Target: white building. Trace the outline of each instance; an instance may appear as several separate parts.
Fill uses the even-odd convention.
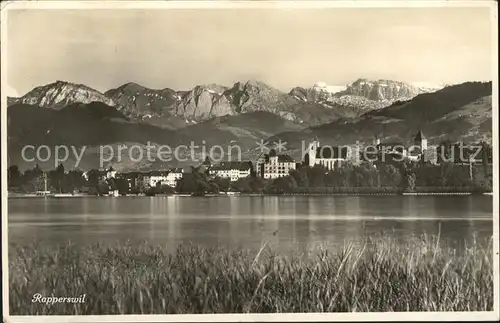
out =
[[[290,156],[286,155],[276,155],[273,151],[270,155],[266,156],[266,162],[262,166],[262,177],[266,179],[273,179],[281,177],[288,176],[291,170],[296,170],[296,164],[294,160]]]
[[[252,167],[252,162],[242,162],[232,161],[230,162],[223,162],[217,165],[212,166],[209,171],[209,174],[212,176],[222,178],[228,178],[232,181],[236,181],[239,179],[248,177],[251,175]]]
[[[115,178],[117,173],[117,171],[111,166],[106,172],[106,179],[108,179],[108,180],[112,178]]]
[[[308,148],[303,157],[304,164],[310,167],[314,167],[316,165],[320,165],[330,170],[340,166],[350,158],[350,151],[348,147],[326,146],[320,146],[319,141],[315,140],[310,143]]]
[[[265,154],[261,154],[254,162],[254,170],[258,177],[263,177],[263,166],[266,162],[267,161],[269,156]]]
[[[183,169],[181,168],[174,168],[169,171],[167,176],[166,179],[166,185],[170,186],[171,187],[175,187],[177,183],[183,176]]]
[[[144,178],[144,183],[148,185],[150,187],[154,187],[159,184],[160,185],[168,185],[167,183],[168,171],[151,171],[145,175]]]

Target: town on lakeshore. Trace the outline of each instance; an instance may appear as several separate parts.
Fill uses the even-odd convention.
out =
[[[97,195],[101,196],[182,194],[187,195],[232,195],[244,193],[256,194],[349,194],[454,193],[458,194],[478,192],[487,193],[492,191],[492,147],[483,141],[475,146],[465,146],[461,143],[443,143],[431,149],[424,134],[419,130],[414,137],[411,146],[400,142],[383,142],[377,137],[370,147],[355,151],[347,146],[322,146],[317,138],[312,139],[299,162],[288,155],[277,153],[275,149],[260,155],[256,160],[212,162],[208,155],[200,165],[187,168],[177,167],[164,170],[136,171],[119,171],[110,166],[104,169],[93,169],[83,172],[79,170],[65,170],[63,164],[51,171],[43,172],[38,165],[22,174],[15,164],[9,168],[9,193],[13,196],[76,196]]]

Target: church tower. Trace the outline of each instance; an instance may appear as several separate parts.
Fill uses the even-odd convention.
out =
[[[414,140],[414,143],[415,145],[420,147],[422,151],[423,151],[427,150],[427,140],[421,130],[419,130]]]

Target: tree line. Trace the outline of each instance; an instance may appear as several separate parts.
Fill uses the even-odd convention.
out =
[[[120,194],[144,194],[148,195],[165,194],[173,193],[174,189],[167,185],[163,185],[159,182],[155,187],[150,187],[143,182],[138,182],[137,185],[131,186],[129,181],[125,178],[120,178],[104,179],[101,171],[95,170],[90,170],[85,178],[82,170],[74,170],[66,171],[62,164],[55,169],[45,173],[38,165],[21,173],[17,165],[13,165],[8,168],[8,189],[13,192],[24,193],[30,193],[47,190],[58,193],[85,193],[93,195],[103,195],[108,194],[112,190],[118,190]]]
[[[93,194],[107,194],[110,189],[117,190],[122,194],[133,193],[143,193],[148,195],[178,193],[201,195],[209,193],[232,192],[268,194],[335,192],[355,193],[364,191],[377,192],[453,191],[491,191],[493,182],[491,165],[485,164],[466,165],[446,162],[436,165],[430,163],[405,161],[400,163],[364,163],[356,165],[347,162],[331,171],[319,165],[312,167],[303,166],[290,172],[288,176],[268,180],[257,176],[251,176],[232,182],[227,178],[213,177],[199,167],[192,167],[191,172],[186,172],[174,188],[158,183],[154,188],[142,183],[131,187],[128,180],[121,178],[115,178],[110,181],[101,179],[96,172],[88,171],[87,178],[83,177],[83,172],[76,170],[66,171],[62,165],[46,174],[49,191],[64,193],[82,191]],[[32,192],[44,189],[44,173],[38,166],[23,173],[14,165],[8,168],[8,182],[9,190],[21,192]]]
[[[376,163],[365,163],[358,165],[347,163],[333,170],[329,170],[319,165],[312,167],[303,166],[296,170],[292,170],[288,176],[267,180],[260,177],[252,176],[232,182],[226,178],[214,178],[194,168],[191,173],[186,173],[182,179],[177,183],[176,191],[182,193],[194,193],[198,195],[231,191],[246,193],[276,194],[295,193],[341,192],[352,193],[368,191],[369,192],[405,192],[426,191],[430,192],[451,191],[475,191],[488,192],[492,190],[492,166],[480,164],[471,166],[452,163],[443,163],[436,165],[429,163],[417,163],[406,161],[398,164]]]

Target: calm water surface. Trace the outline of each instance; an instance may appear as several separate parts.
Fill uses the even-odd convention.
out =
[[[341,246],[345,240],[360,240],[367,235],[382,233],[403,240],[416,235],[437,233],[441,227],[441,241],[459,247],[466,241],[471,242],[475,235],[480,241],[492,236],[492,196],[378,196],[368,197],[358,196],[312,197],[302,196],[280,197],[249,197],[138,197],[26,198],[8,199],[9,219],[9,241],[16,243],[30,243],[36,241],[57,245],[70,241],[80,244],[128,242],[133,243],[147,241],[152,244],[161,244],[171,248],[183,243],[192,243],[210,246],[239,247],[257,249],[266,241],[275,249],[286,252],[297,249],[304,250],[325,244]]]

